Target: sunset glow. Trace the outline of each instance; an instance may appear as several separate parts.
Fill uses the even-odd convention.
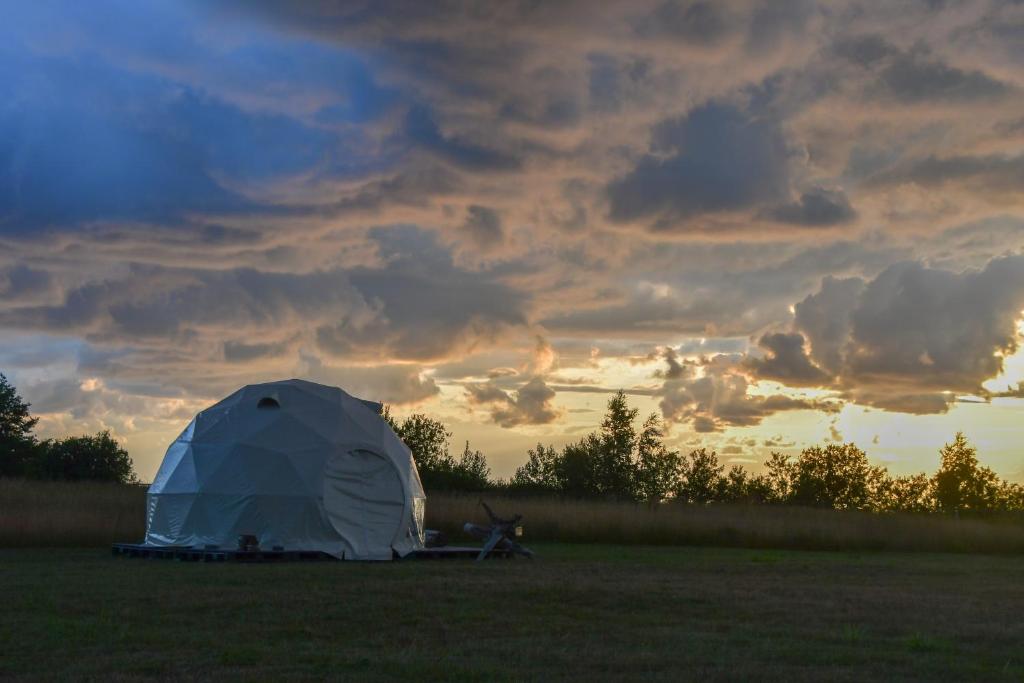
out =
[[[633,406],[666,418],[673,448],[714,447],[723,461],[758,470],[765,456],[830,441],[852,441],[895,474],[935,470],[940,446],[962,429],[1001,478],[1024,479],[1024,4],[971,0],[956,3],[860,2],[641,2],[484,3],[474,11],[417,3],[121,2],[18,2],[0,25],[0,369],[32,405],[41,437],[109,430],[129,451],[141,480],[150,481],[168,444],[198,411],[246,384],[296,377],[341,387],[356,396],[389,403],[398,416],[422,411],[449,424],[457,450],[467,440],[486,455],[496,476],[508,477],[537,442],[561,446],[596,428],[611,393],[623,388]]]

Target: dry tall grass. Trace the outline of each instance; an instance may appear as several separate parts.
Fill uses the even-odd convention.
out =
[[[845,550],[895,550],[1012,553],[1024,552],[1024,523],[1018,520],[957,520],[935,516],[891,515],[784,507],[756,506],[701,506],[663,505],[657,508],[621,503],[540,499],[514,499],[486,496],[487,501],[500,515],[523,514],[527,545],[531,541],[668,545],[699,545],[794,549]],[[0,547],[25,546],[100,546],[115,542],[139,542],[144,536],[145,488],[112,484],[0,480]],[[466,521],[487,522],[478,497],[435,493],[427,498],[427,527],[445,530],[453,543],[465,542],[461,527]]]
[[[145,529],[145,487],[105,483],[69,482],[47,482],[0,479],[0,547],[25,546],[89,546],[104,545],[116,542],[138,542],[143,538]]]
[[[739,505],[696,506],[667,504],[656,507],[621,503],[540,499],[508,499],[484,496],[490,506],[501,516],[522,513],[526,545],[530,540],[593,543],[732,546],[764,548],[834,550],[887,550],[1016,553],[1024,552],[1024,524],[1019,519],[959,520],[938,516],[883,514],[790,507]],[[427,498],[427,527],[445,530],[453,540],[458,538],[464,521],[486,522],[486,514],[479,505],[479,496],[434,495]]]

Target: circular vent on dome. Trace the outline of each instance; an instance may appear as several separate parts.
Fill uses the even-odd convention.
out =
[[[275,410],[280,408],[279,402],[275,398],[269,397],[263,397],[258,401],[257,405],[257,409],[264,410]]]

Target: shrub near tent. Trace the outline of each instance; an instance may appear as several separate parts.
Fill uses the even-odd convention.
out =
[[[76,481],[86,480],[131,483],[136,480],[129,454],[111,436],[109,432],[105,431],[93,436],[69,437],[57,440],[43,442],[38,448],[38,453],[32,466],[33,473],[38,478],[42,479]]]
[[[0,477],[79,481],[103,481],[130,483],[137,481],[131,460],[126,450],[106,431],[90,436],[75,436],[54,440],[38,441],[33,432],[38,420],[30,415],[30,404],[24,401],[2,373],[0,373]]]

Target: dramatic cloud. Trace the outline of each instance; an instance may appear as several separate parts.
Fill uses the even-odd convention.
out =
[[[535,377],[513,392],[507,392],[491,383],[466,385],[466,393],[472,403],[490,406],[492,420],[501,427],[509,428],[521,425],[544,424],[552,422],[559,416],[559,411],[550,405],[556,394],[540,377]]]
[[[673,361],[673,355],[666,354],[670,369],[663,374],[666,379],[659,393],[661,410],[666,420],[690,423],[696,432],[715,432],[730,426],[756,426],[765,418],[778,412],[796,410],[818,410],[833,412],[840,407],[838,403],[789,397],[781,394],[762,395],[749,393],[749,382],[741,366],[735,358],[720,355],[698,363],[693,363],[681,369]]]
[[[818,438],[840,401],[899,412],[998,411],[963,400],[1016,405],[1024,243],[1023,4],[1007,2],[688,0],[532,3],[245,1],[155,3],[53,1],[7,7],[0,32],[0,365],[44,409],[46,435],[110,427],[150,469],[185,414],[248,382],[300,376],[341,385],[358,394],[435,413],[500,450],[541,431],[554,442],[588,428],[604,394],[623,386],[645,411],[656,407],[690,433],[748,428],[758,443],[810,423],[818,410]],[[843,435],[858,433],[844,412]]]
[[[782,196],[788,189],[786,144],[777,122],[767,112],[751,113],[726,104],[707,104],[681,118],[664,121],[653,129],[650,154],[644,156],[629,174],[611,183],[607,190],[611,208],[611,220],[623,222],[640,219],[653,219],[657,227],[671,230],[681,220],[700,213],[743,209]]]
[[[906,377],[915,385],[937,389],[968,392],[978,390],[982,381],[995,376],[1002,368],[1002,356],[1014,352],[1018,345],[1017,324],[1024,306],[1024,256],[994,259],[982,271],[958,273],[928,268],[914,262],[892,266],[866,285],[856,309],[848,312],[851,322],[851,344],[846,353],[846,365],[856,377]]]
[[[1010,156],[1002,154],[979,156],[955,156],[940,158],[933,156],[909,162],[878,174],[869,180],[873,185],[889,185],[903,183],[914,183],[922,186],[929,187],[960,183],[987,194],[997,192],[1019,194],[1024,193],[1024,155]]]
[[[805,226],[831,226],[849,222],[856,218],[856,213],[850,205],[846,197],[840,192],[817,188],[802,194],[798,201],[781,205],[772,209],[765,214],[769,217],[781,222]]]
[[[643,36],[661,37],[702,46],[714,46],[736,31],[736,25],[731,21],[725,4],[705,1],[689,3],[670,1],[661,4],[648,16],[637,22],[637,32]]]
[[[891,98],[907,104],[941,100],[970,102],[1005,95],[1009,89],[1006,84],[976,69],[963,69],[948,65],[932,55],[927,47],[920,45],[910,50],[901,50],[877,34],[840,40],[837,46],[837,53],[849,59],[873,77],[867,92],[878,97]]]
[[[485,250],[500,244],[504,237],[500,215],[495,210],[488,207],[476,205],[470,205],[467,209],[466,219],[462,226],[462,232],[468,239],[478,247]]]
[[[829,376],[810,361],[805,352],[803,335],[797,333],[774,333],[763,335],[758,344],[770,354],[764,359],[753,359],[750,364],[758,376],[775,380],[790,386],[820,386],[829,382]]]
[[[810,343],[815,363],[833,375],[841,374],[846,344],[850,334],[852,323],[849,314],[857,305],[865,284],[860,278],[838,279],[828,276],[823,280],[819,291],[795,305],[795,327],[805,335]]]
[[[747,363],[758,376],[797,386],[834,386],[855,402],[897,411],[920,413],[945,412],[959,394],[988,395],[982,384],[998,376],[1003,369],[1003,359],[1017,350],[1020,341],[1017,328],[1024,311],[1024,256],[996,258],[979,271],[951,272],[908,261],[891,266],[867,283],[857,278],[839,280],[826,277],[819,292],[811,295],[795,306],[795,332],[764,335],[759,344],[769,352],[765,359],[753,359]]]
[[[441,159],[466,170],[479,172],[488,171],[514,170],[521,164],[514,156],[456,136],[445,136],[441,131],[429,112],[422,106],[411,108],[406,117],[404,132],[411,141]]]
[[[385,262],[385,268],[355,268],[348,275],[350,282],[381,314],[378,319],[367,323],[343,321],[337,325],[326,325],[317,329],[319,346],[335,354],[343,355],[376,346],[381,347],[381,352],[402,359],[422,360],[443,358],[457,351],[465,351],[480,341],[495,337],[505,327],[525,324],[525,296],[497,282],[485,272],[465,271],[453,265],[450,253],[437,246],[429,235],[413,229],[375,230],[371,237],[378,243],[378,252]]]
[[[387,404],[401,405],[421,402],[438,394],[440,390],[432,377],[426,376],[413,366],[398,364],[375,366],[336,366],[326,365],[318,358],[305,352],[302,356],[302,374],[317,382],[344,387],[353,395]]]
[[[44,270],[35,269],[28,266],[19,264],[0,271],[0,295],[10,300],[19,301],[29,300],[43,296],[49,293],[53,286],[53,279],[49,273]]]

